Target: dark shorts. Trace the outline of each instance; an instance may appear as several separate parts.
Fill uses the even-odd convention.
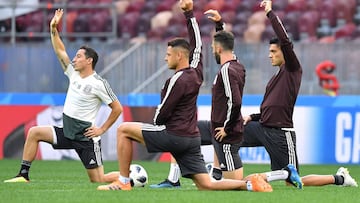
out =
[[[224,171],[233,171],[235,170],[243,167],[243,165],[239,154],[240,144],[231,144],[216,142],[214,142],[213,146],[219,161],[219,165],[221,170]]]
[[[142,124],[142,132],[147,150],[151,153],[156,152],[170,152],[177,162],[178,163],[183,177],[190,178],[192,177],[192,175],[203,173],[207,173],[203,156],[201,153],[201,149],[200,147],[201,141],[200,137],[190,137],[180,136],[174,135],[166,131],[165,127],[156,126],[149,124]]]
[[[81,141],[71,140],[65,137],[63,132],[63,128],[61,128],[54,126],[55,133],[56,137],[56,143],[52,145],[54,149],[75,149],[83,164],[86,169],[91,169],[96,168],[102,165],[101,146],[101,140],[95,142],[91,139],[90,141]]]
[[[211,133],[211,122],[207,120],[199,120],[197,125],[198,125],[199,130],[201,135],[201,145],[212,145],[212,137],[213,137]]]
[[[271,163],[271,170],[278,170],[283,168],[290,163],[294,165],[298,170],[298,160],[296,150],[296,136],[295,131],[284,130],[273,128],[266,127],[256,121],[251,121],[245,125],[243,137],[243,142],[241,143],[241,147],[249,147],[264,146],[270,157]]]

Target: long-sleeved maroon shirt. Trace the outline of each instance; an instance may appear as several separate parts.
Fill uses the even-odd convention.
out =
[[[197,99],[200,87],[203,81],[203,75],[202,52],[201,54],[202,47],[202,43],[198,24],[193,14],[193,11],[189,11],[184,13],[186,17],[189,36],[190,50],[190,67],[178,71],[166,81],[162,90],[161,91],[161,102],[156,111],[154,118],[154,125],[165,125],[168,132],[180,136],[200,136],[197,124]]]
[[[280,20],[272,10],[267,15],[277,36],[280,41],[280,46],[284,56],[285,64],[279,67],[279,72],[272,77],[268,83],[260,109],[260,118],[259,122],[263,124],[264,126],[282,128],[293,128],[293,119],[292,121],[294,106],[297,98],[301,83],[302,73],[302,68],[298,59],[293,49],[293,45],[288,36]]]

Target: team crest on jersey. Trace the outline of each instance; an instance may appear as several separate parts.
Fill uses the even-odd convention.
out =
[[[90,93],[92,89],[92,86],[90,85],[86,85],[83,90],[85,93]]]

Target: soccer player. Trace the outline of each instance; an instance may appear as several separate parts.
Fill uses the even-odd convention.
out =
[[[51,126],[36,126],[31,128],[28,133],[25,144],[20,170],[17,176],[3,182],[29,182],[29,172],[31,164],[35,158],[38,148],[40,142],[46,142],[52,145],[54,149],[75,149],[87,171],[88,176],[91,182],[111,182],[117,178],[119,172],[112,172],[105,175],[101,155],[101,135],[110,128],[122,112],[122,106],[106,80],[100,77],[95,71],[95,66],[98,59],[98,55],[92,48],[85,46],[80,47],[72,61],[70,60],[63,43],[60,38],[57,28],[58,23],[60,22],[63,14],[63,9],[57,9],[50,23],[51,41],[55,52],[66,75],[69,79],[69,85],[63,111],[63,127]],[[100,127],[94,125],[95,118],[102,103],[106,104],[112,109],[107,119]]]
[[[294,107],[300,87],[302,75],[302,67],[293,49],[293,45],[288,36],[279,18],[272,10],[272,0],[265,0],[261,2],[260,6],[264,8],[266,14],[278,38],[270,39],[269,56],[272,65],[279,68],[275,75],[271,78],[266,87],[266,91],[260,107],[260,113],[248,115],[244,117],[245,131],[242,146],[264,146],[269,154],[271,161],[271,170],[274,172],[269,172],[261,175],[268,181],[285,179],[300,189],[303,185],[316,186],[331,184],[347,186],[357,186],[356,182],[350,175],[346,168],[340,167],[335,175],[313,175],[305,176],[298,180],[297,179],[289,180],[288,173],[298,167],[298,159],[296,149],[296,135],[293,126],[293,119],[292,121]],[[296,166],[285,170],[280,170],[289,164]]]
[[[358,186],[356,182],[350,175],[346,168],[340,167],[335,175],[309,175],[298,178],[297,170],[298,162],[296,152],[296,141],[295,132],[293,129],[292,114],[298,92],[300,86],[302,70],[291,43],[279,19],[274,13],[271,8],[271,1],[264,1],[260,3],[265,9],[266,13],[270,20],[279,39],[270,40],[270,52],[269,56],[272,61],[272,65],[280,67],[277,74],[269,81],[261,108],[261,114],[254,114],[250,116],[244,116],[244,120],[245,128],[243,136],[244,141],[241,145],[250,147],[257,146],[265,146],[271,158],[271,168],[273,171],[261,174],[264,179],[268,181],[285,180],[299,188],[303,186],[319,186],[331,184],[346,186]],[[210,14],[209,18],[217,22],[217,28],[221,28],[221,16],[216,10],[209,10],[204,13]],[[214,157],[214,167],[212,175],[215,179],[219,179],[223,176],[221,170],[217,169],[219,164]],[[174,186],[168,183],[159,183],[164,187],[169,187]],[[173,173],[171,170],[177,167],[173,165],[170,169],[169,175]],[[287,147],[280,147],[281,144]],[[284,99],[279,101],[279,97]],[[176,183],[180,186],[180,181]],[[209,136],[204,134],[202,137]],[[252,176],[248,176],[247,179]]]
[[[243,122],[241,113],[241,109],[243,90],[245,83],[245,71],[244,66],[235,58],[233,53],[234,45],[234,37],[232,33],[227,31],[222,30],[222,28],[217,28],[217,33],[213,36],[212,45],[213,54],[217,63],[221,65],[219,70],[215,78],[212,89],[212,104],[210,132],[214,138],[213,146],[220,163],[221,168],[224,172],[224,178],[243,180],[243,173],[242,162],[238,153],[242,139],[243,127]],[[169,176],[164,182],[154,185],[149,186],[153,188],[157,188],[179,186],[178,168],[173,158],[172,160]],[[171,172],[171,167],[173,167],[175,171]],[[207,134],[205,131],[202,135]]]
[[[117,136],[117,149],[120,173],[119,179],[108,185],[102,185],[98,186],[97,190],[132,190],[129,175],[129,169],[132,159],[132,140],[145,145],[149,152],[170,152],[178,162],[183,177],[191,178],[199,190],[246,190],[264,192],[268,192],[272,191],[271,186],[258,176],[253,176],[250,181],[234,180],[225,180],[212,182],[205,167],[205,163],[201,154],[200,143],[200,136],[197,124],[197,109],[196,102],[203,79],[202,52],[202,43],[198,25],[193,13],[193,4],[192,0],[180,0],[179,4],[185,15],[190,43],[182,38],[176,38],[168,42],[168,44],[165,60],[169,68],[175,71],[175,74],[166,81],[161,92],[161,102],[156,111],[154,118],[154,124],[150,124],[133,122],[124,123],[119,126]]]

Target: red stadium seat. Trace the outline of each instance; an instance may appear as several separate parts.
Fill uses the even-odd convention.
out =
[[[300,35],[305,36],[312,37],[316,37],[317,35],[317,28],[319,25],[320,18],[318,13],[315,11],[309,11],[302,14],[301,15],[298,21],[298,26]]]
[[[353,34],[356,30],[356,25],[353,23],[347,23],[346,25],[340,28],[335,32],[335,36],[336,40],[351,40],[353,38]]]
[[[335,5],[330,1],[324,1],[322,4],[320,12],[320,18],[323,19],[327,19],[331,27],[335,27],[336,25],[336,14]]]
[[[129,5],[128,5],[126,9],[126,13],[136,12],[140,12],[144,6],[145,2],[144,4],[144,1],[134,0],[136,1],[131,1]]]
[[[149,11],[147,12],[142,12],[140,15],[138,20],[137,33],[141,35],[146,35],[147,31],[151,29],[151,19],[155,14],[155,12]]]
[[[129,13],[126,13],[118,16],[118,29],[121,29],[118,31],[121,31],[121,36],[127,38],[129,38],[136,37],[138,33],[137,32],[137,25],[140,14],[139,12],[133,12]]]

